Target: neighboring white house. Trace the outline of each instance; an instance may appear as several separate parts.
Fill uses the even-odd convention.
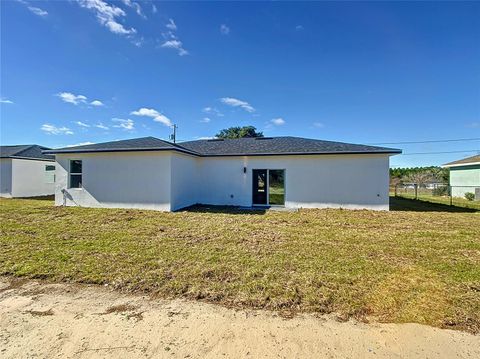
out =
[[[19,145],[17,146],[0,146],[0,197],[32,197],[50,195],[54,195],[55,166],[54,156],[45,154],[41,151],[48,150],[48,148],[37,145]]]
[[[450,169],[450,183],[452,196],[457,197],[464,197],[466,193],[474,193],[476,200],[480,200],[480,155],[477,155],[448,163],[442,166]]]
[[[172,211],[196,204],[246,206],[283,206],[287,208],[316,208],[337,207],[357,209],[389,210],[389,157],[402,151],[395,149],[291,137],[198,140],[175,144],[152,137],[141,138],[45,151],[56,156],[56,175],[55,198],[56,205],[74,205],[92,207],[139,208]]]

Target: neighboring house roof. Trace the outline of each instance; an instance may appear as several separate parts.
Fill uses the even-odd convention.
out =
[[[14,145],[12,146],[0,146],[0,158],[30,159],[50,161],[54,161],[54,156],[46,154],[42,151],[49,150],[49,148],[43,146],[35,145]]]
[[[228,139],[220,139],[189,141],[175,144],[152,137],[134,139],[57,149],[45,151],[45,153],[75,153],[133,151],[147,151],[170,150],[183,152],[198,156],[210,157],[221,156],[235,156],[282,155],[323,154],[372,154],[376,153],[391,154],[402,153],[399,149],[327,141],[293,137],[279,137]]]
[[[479,165],[480,163],[480,155],[475,155],[470,157],[469,157],[459,160],[451,162],[448,163],[443,165],[442,167],[451,167],[462,166],[475,165]]]

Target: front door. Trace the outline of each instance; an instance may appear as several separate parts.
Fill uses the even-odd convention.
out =
[[[253,175],[252,188],[252,192],[253,196],[252,201],[254,205],[267,205],[267,170],[263,170],[254,169],[252,171]]]

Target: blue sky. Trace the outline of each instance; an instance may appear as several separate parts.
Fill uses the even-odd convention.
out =
[[[289,135],[358,143],[373,143],[480,138],[480,2],[399,2],[395,3],[295,2],[160,2],[127,0],[31,1],[1,1],[1,144],[36,143],[52,147],[146,136],[168,139],[170,122],[178,125],[178,140],[187,140],[214,136],[220,129],[237,125],[253,125],[269,136]],[[430,152],[459,152],[442,154],[394,156],[391,161],[392,166],[434,165],[475,154],[465,150],[480,150],[478,141],[389,145],[401,148],[407,153]]]

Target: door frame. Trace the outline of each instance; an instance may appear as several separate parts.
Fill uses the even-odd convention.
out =
[[[252,168],[252,185],[251,187],[252,191],[251,196],[252,202],[252,206],[259,207],[285,207],[286,197],[286,169],[284,168]],[[284,191],[284,202],[282,205],[274,204],[270,204],[270,197],[269,199],[270,193],[270,170],[275,171],[279,170],[284,172],[284,181],[283,185]],[[253,202],[254,195],[253,190],[253,184],[254,178],[253,174],[255,170],[266,171],[266,204],[257,204]]]

